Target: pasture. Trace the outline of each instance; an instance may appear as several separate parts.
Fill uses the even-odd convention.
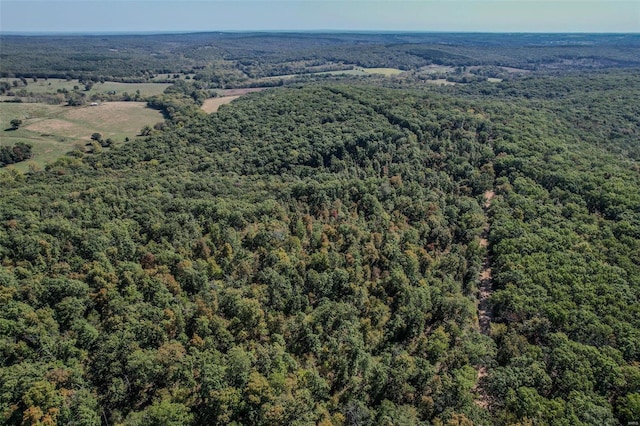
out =
[[[445,86],[453,86],[459,83],[453,82],[452,82],[442,78],[438,78],[440,79],[428,80],[424,81],[428,84],[431,84]]]
[[[402,70],[394,68],[357,68],[363,71],[367,74],[380,74],[386,76],[391,76],[400,74],[404,72]]]
[[[123,142],[126,137],[134,138],[145,125],[152,125],[164,119],[159,111],[147,108],[145,102],[110,102],[94,106],[73,107],[32,103],[0,103],[0,145],[11,146],[20,141],[32,145],[34,155],[32,159],[12,166],[19,170],[27,170],[30,163],[41,167],[73,150],[76,144],[84,145],[90,142],[92,133],[100,133],[104,139],[111,138],[117,143]],[[18,130],[8,130],[11,120],[17,118],[24,122]]]
[[[226,96],[206,99],[201,107],[201,109],[208,113],[217,112],[221,105],[227,104],[240,97],[240,95],[236,95],[234,96]]]
[[[345,75],[358,75],[362,76],[367,75],[382,75],[386,77],[397,75],[403,73],[404,71],[394,68],[371,68],[355,67],[350,70],[343,70],[335,71],[320,73],[315,73],[318,74]]]
[[[293,78],[302,76],[341,75],[359,76],[376,75],[381,75],[388,77],[403,73],[406,71],[394,68],[372,68],[354,67],[353,69],[343,70],[329,71],[315,72],[303,74],[290,74],[266,77],[263,80],[273,80]]]
[[[141,97],[160,95],[171,84],[165,83],[123,83],[107,81],[103,83],[95,83],[89,91],[84,90],[85,86],[80,84],[78,80],[71,80],[51,78],[47,79],[39,79],[35,82],[31,79],[26,79],[28,84],[25,86],[20,82],[17,87],[11,87],[13,91],[17,92],[23,89],[28,93],[41,94],[54,94],[61,90],[65,90],[71,92],[76,87],[89,96],[96,94],[105,94],[112,92],[119,94],[127,93],[134,94],[139,91]],[[0,78],[0,82],[3,81],[13,85],[13,81],[21,81],[15,78]]]
[[[239,88],[237,89],[216,89],[215,92],[220,96],[218,97],[206,99],[201,107],[202,110],[209,113],[217,112],[220,106],[229,103],[243,95],[250,93],[257,92],[264,90],[266,88]]]
[[[431,64],[423,67],[418,70],[419,72],[423,72],[429,74],[445,74],[453,72],[455,68],[451,66]]]

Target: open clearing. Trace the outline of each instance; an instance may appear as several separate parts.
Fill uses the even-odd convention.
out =
[[[228,96],[212,98],[206,99],[201,107],[201,109],[208,113],[217,112],[221,105],[227,104],[236,99],[240,97],[240,95],[236,95],[234,96]]]
[[[167,83],[123,83],[113,82],[95,83],[89,91],[84,91],[85,86],[79,83],[78,80],[71,80],[51,78],[47,79],[38,79],[37,83],[31,79],[27,79],[27,86],[23,86],[21,82],[18,87],[12,87],[12,91],[17,92],[23,89],[28,93],[41,94],[49,93],[54,94],[59,90],[66,90],[70,92],[76,87],[89,96],[95,94],[113,92],[117,94],[124,94],[122,93],[135,94],[138,90],[141,96],[152,96],[162,94],[166,88],[171,85]],[[11,84],[18,79],[12,78],[0,78],[0,82],[4,81]]]
[[[348,75],[375,75],[373,74],[388,76],[386,77],[400,74],[404,72],[403,70],[392,68],[371,68],[355,67],[350,70],[343,70],[327,72],[317,73],[314,74],[324,74],[339,75],[343,74]]]
[[[217,112],[220,106],[229,103],[243,95],[254,92],[258,92],[263,90],[266,88],[259,87],[255,88],[249,88],[227,89],[219,89],[215,91],[221,96],[219,97],[206,99],[201,107],[202,110],[209,113]]]
[[[406,72],[402,70],[393,68],[372,68],[354,67],[353,69],[330,71],[314,72],[310,73],[290,74],[265,77],[264,80],[273,80],[294,78],[296,77],[326,75],[350,75],[355,76],[378,75],[382,75],[386,77],[397,75]]]
[[[455,68],[451,66],[441,65],[436,65],[432,64],[421,68],[417,71],[421,72],[425,72],[429,74],[439,74],[437,73],[444,74],[454,72]]]
[[[27,170],[30,163],[42,167],[47,163],[55,160],[70,151],[79,143],[83,145],[90,142],[90,138],[93,133],[101,133],[104,139],[111,138],[117,143],[121,143],[127,137],[134,138],[145,125],[152,125],[164,119],[159,111],[147,108],[145,102],[110,102],[95,106],[73,107],[32,103],[0,103],[0,145],[12,146],[19,141],[33,145],[33,159],[11,166],[19,170]],[[23,120],[23,125],[16,131],[8,130],[10,121],[16,118]]]
[[[247,88],[227,89],[223,89],[215,90],[218,92],[222,95],[224,96],[228,96],[243,95],[249,93],[257,92],[267,89],[263,87],[255,87],[253,88]]]
[[[531,71],[526,69],[509,67],[505,66],[501,66],[500,68],[507,72],[512,73],[521,73],[526,74],[531,72]]]
[[[387,76],[397,75],[402,73],[405,71],[399,70],[401,69],[389,68],[358,68],[369,74],[381,74]]]
[[[441,85],[452,86],[457,84],[456,82],[452,82],[445,79],[436,79],[432,80],[426,80],[426,83],[430,84]]]

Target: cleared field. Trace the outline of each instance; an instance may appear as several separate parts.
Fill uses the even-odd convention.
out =
[[[90,94],[97,93],[105,93],[110,91],[114,91],[119,94],[125,92],[132,94],[139,90],[142,97],[143,96],[153,96],[162,94],[166,88],[171,85],[167,83],[128,83],[107,82],[95,84],[89,92]]]
[[[89,143],[92,134],[98,132],[105,138],[111,138],[116,142],[122,142],[125,137],[135,137],[144,125],[152,125],[164,119],[159,111],[147,108],[145,102],[111,102],[96,106],[74,107],[31,104],[0,103],[0,145],[14,145],[17,141],[32,144],[34,156],[31,160],[11,166],[19,170],[27,170],[30,163],[41,167],[72,150],[77,143],[83,144]],[[17,118],[23,120],[23,125],[17,130],[8,130],[10,121]]]
[[[130,94],[134,94],[139,90],[141,96],[152,96],[162,94],[165,89],[171,85],[167,83],[123,83],[113,82],[95,83],[89,91],[84,92],[84,85],[80,84],[77,80],[70,80],[50,78],[49,80],[39,79],[36,83],[31,79],[27,79],[27,87],[21,84],[17,87],[12,87],[12,90],[17,92],[23,89],[34,94],[55,93],[59,90],[73,91],[76,86],[89,96],[100,93],[115,92],[118,94],[122,94],[126,92]],[[13,84],[13,81],[20,80],[13,78],[1,78],[0,82],[4,81]]]
[[[452,72],[456,69],[454,67],[442,65],[437,65],[431,64],[433,65],[428,65],[419,69],[420,72],[425,72],[430,74],[437,73],[447,73]]]
[[[426,80],[426,83],[431,84],[439,85],[452,86],[458,84],[455,82],[451,82],[445,79],[437,79],[433,80]]]
[[[402,73],[405,72],[399,69],[391,68],[362,68],[363,71],[368,74],[381,74],[387,76],[397,75]]]
[[[387,76],[391,76],[400,74],[404,72],[403,70],[392,68],[370,68],[356,67],[350,70],[331,71],[331,72],[318,73],[316,74],[347,75],[370,75],[375,74]]]
[[[218,112],[217,111],[221,105],[227,104],[240,97],[240,95],[236,95],[234,96],[228,96],[212,98],[206,99],[201,107],[201,109],[208,113]]]
[[[226,89],[216,89],[217,94],[222,95],[219,97],[206,99],[201,107],[201,109],[208,113],[217,112],[220,106],[229,103],[243,95],[250,93],[258,92],[266,89],[261,87],[257,87],[255,88],[248,88]]]
[[[501,68],[506,71],[510,73],[530,73],[531,71],[526,69],[516,68],[504,66],[503,66],[499,68]]]
[[[392,68],[368,68],[356,67],[352,69],[332,71],[316,72],[305,74],[291,74],[266,77],[263,80],[270,80],[285,79],[310,75],[352,75],[359,76],[372,75],[374,74],[387,76],[387,77],[404,73],[403,70]]]
[[[225,89],[219,90],[219,93],[224,96],[228,96],[243,95],[249,93],[257,92],[267,89],[263,87],[255,87],[253,88],[247,88],[229,89]]]

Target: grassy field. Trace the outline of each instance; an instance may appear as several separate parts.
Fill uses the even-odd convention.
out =
[[[426,80],[426,83],[431,84],[448,86],[452,86],[458,84],[455,82],[451,82],[445,79],[437,79],[433,80]]]
[[[363,71],[367,74],[381,74],[387,76],[391,76],[400,74],[404,72],[403,70],[392,68],[358,68],[358,69]]]
[[[370,75],[375,74],[387,76],[391,76],[400,74],[404,72],[403,70],[392,68],[373,68],[353,67],[355,68],[350,70],[330,71],[332,72],[316,73],[317,74],[345,75]]]
[[[355,67],[355,68],[348,70],[327,71],[323,72],[317,72],[306,74],[291,74],[266,77],[263,80],[273,80],[291,78],[308,75],[350,75],[361,76],[377,74],[378,75],[383,75],[387,77],[400,74],[404,72],[403,70],[392,68],[369,68]]]
[[[240,97],[240,95],[236,95],[232,96],[226,96],[206,99],[201,107],[201,109],[208,113],[217,112],[221,105],[227,104],[236,99]]]
[[[237,89],[216,89],[215,91],[218,93],[219,97],[206,99],[201,107],[201,109],[208,113],[217,112],[221,105],[227,104],[240,97],[249,93],[258,92],[264,90],[264,88],[239,88]]]
[[[440,65],[436,65],[432,64],[421,68],[417,71],[432,74],[438,74],[436,73],[444,74],[452,72],[456,69],[455,68],[450,66]]]
[[[17,91],[23,89],[34,94],[55,93],[59,90],[65,89],[70,92],[76,86],[89,96],[100,93],[105,93],[115,91],[118,95],[126,92],[130,94],[134,94],[139,90],[141,96],[150,96],[162,94],[165,89],[171,84],[163,83],[119,83],[115,82],[95,83],[89,92],[84,92],[84,85],[80,84],[77,80],[70,80],[50,78],[49,80],[39,79],[36,83],[31,79],[27,79],[28,83],[26,87],[21,84],[17,87],[11,89]],[[0,81],[4,81],[11,84],[16,78],[1,78]]]
[[[73,107],[26,103],[0,103],[0,145],[12,146],[19,141],[33,145],[34,156],[31,160],[10,166],[23,171],[27,170],[30,164],[41,167],[71,151],[78,142],[83,145],[89,142],[93,133],[101,133],[104,138],[112,138],[116,143],[123,142],[126,137],[133,138],[146,125],[152,125],[163,120],[162,114],[158,111],[147,108],[145,102],[110,102],[95,106]],[[17,130],[8,130],[10,121],[16,118],[21,119],[24,124]]]
[[[372,75],[374,74],[388,76],[386,77],[400,74],[404,72],[403,70],[392,68],[370,68],[356,67],[350,70],[344,70],[321,73],[317,73],[320,74],[343,75]]]

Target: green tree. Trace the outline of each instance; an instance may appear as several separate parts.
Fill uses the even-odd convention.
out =
[[[23,123],[24,122],[20,119],[13,119],[10,121],[11,129],[12,130],[17,130]]]
[[[617,405],[617,409],[619,418],[623,424],[630,424],[634,421],[638,421],[640,418],[640,393],[631,393],[627,395],[618,399]]]
[[[128,416],[125,422],[126,425],[133,426],[155,425],[160,426],[182,426],[191,424],[193,421],[193,416],[188,407],[183,404],[166,401],[157,402],[149,406],[142,411],[133,413]]]

